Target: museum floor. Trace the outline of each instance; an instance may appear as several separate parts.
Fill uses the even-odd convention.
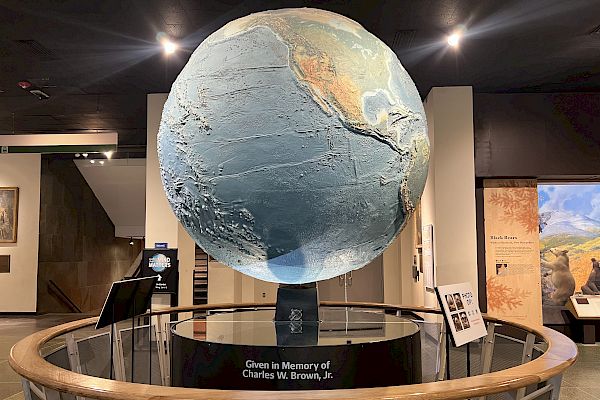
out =
[[[24,400],[19,376],[12,371],[7,361],[9,352],[12,345],[22,338],[37,331],[62,323],[81,318],[81,315],[67,314],[48,314],[39,316],[0,316],[0,400]],[[600,346],[594,345],[579,345],[579,358],[575,365],[566,372],[563,381],[560,400],[581,400],[585,399],[600,400]]]

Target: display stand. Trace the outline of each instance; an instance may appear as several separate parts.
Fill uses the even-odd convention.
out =
[[[471,377],[471,365],[470,342],[474,341],[486,336],[487,331],[470,283],[460,283],[458,284],[435,286],[435,292],[444,318],[444,322],[446,337],[446,379],[451,379],[450,362],[450,341],[456,348],[466,344],[466,373],[467,377]]]
[[[285,285],[281,284],[278,289],[274,323],[276,328],[277,344],[279,346],[304,345],[308,346],[317,344],[318,340],[319,324],[319,307],[317,286],[315,282],[302,285]]]
[[[132,320],[132,378],[133,380],[134,362],[134,348],[135,316],[145,314],[151,307],[151,299],[155,284],[158,278],[154,277],[138,278],[113,282],[97,322],[95,328],[98,329],[110,326],[110,377],[114,379],[114,353],[116,333],[116,323],[131,318]]]
[[[570,297],[566,304],[567,310],[572,314],[575,319],[570,325],[577,327],[580,332],[580,335],[572,335],[579,338],[583,344],[595,344],[598,339],[600,339],[600,296],[596,295],[576,295]]]

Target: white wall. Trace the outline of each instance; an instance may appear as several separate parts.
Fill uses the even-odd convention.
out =
[[[75,160],[75,164],[90,187],[115,226],[115,237],[129,237],[142,238],[145,234],[145,201],[146,159],[116,159],[104,160],[104,164],[90,163],[89,160],[80,159]]]
[[[146,169],[146,190],[145,247],[152,248],[156,242],[167,242],[170,248],[179,248],[179,306],[191,305],[193,301],[193,271],[195,259],[195,243],[179,223],[169,205],[161,183],[157,150],[157,137],[163,106],[167,98],[167,94],[149,94],[147,108],[147,146]]]
[[[153,247],[156,242],[168,242],[170,247],[176,247],[178,234],[178,222],[169,205],[161,182],[157,149],[157,136],[163,107],[168,95],[166,94],[149,94],[147,100],[147,146],[146,169],[146,200],[145,223],[145,237],[146,247]]]
[[[277,293],[278,284],[259,280],[243,274],[232,269],[221,263],[212,260],[209,264],[208,304],[251,302],[275,302]]]
[[[429,136],[431,145],[431,156],[428,178],[422,200],[422,225],[432,224],[434,235],[434,261],[436,273],[436,285],[442,285],[469,281],[477,295],[477,261],[474,150],[473,112],[472,87],[446,87],[431,89],[424,104],[428,123]],[[437,301],[433,293],[425,293],[424,306],[437,306]],[[414,296],[415,301],[420,300]]]
[[[393,304],[401,304],[402,300],[401,293],[402,286],[401,251],[401,238],[399,235],[388,247],[384,252],[382,257],[384,286],[384,303]]]
[[[0,187],[19,187],[19,199],[18,220],[17,243],[0,243],[0,255],[10,255],[10,273],[0,273],[0,312],[36,312],[39,230],[41,158],[40,154],[0,154]]]

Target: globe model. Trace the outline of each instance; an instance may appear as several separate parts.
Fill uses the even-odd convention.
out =
[[[415,85],[394,54],[385,44],[354,21],[334,13],[315,9],[284,9],[253,14],[228,23],[200,44],[174,83],[163,110],[158,139],[158,152],[162,179],[168,200],[179,220],[201,248],[219,261],[243,273],[267,281],[285,283],[305,283],[331,278],[364,266],[380,254],[402,229],[422,194],[428,168],[429,149],[424,111]]]

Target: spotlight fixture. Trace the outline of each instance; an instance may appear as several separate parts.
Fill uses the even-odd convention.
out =
[[[95,164],[95,160],[91,159],[93,160],[90,160],[91,165],[92,164]]]
[[[459,27],[454,30],[451,34],[447,36],[446,41],[447,39],[447,44],[451,47],[458,48],[461,40],[464,35],[465,30],[464,26],[460,25]]]
[[[79,158],[80,156],[79,152],[78,154],[77,152],[75,155],[76,158]]]
[[[104,165],[105,161],[104,163],[104,160],[100,160],[99,163],[102,165]]]
[[[164,39],[162,42],[162,44],[165,54],[168,55],[172,54],[176,51],[178,47],[176,43],[173,42],[168,39]]]
[[[132,237],[130,237],[129,245],[132,246],[134,245],[134,241]]]
[[[85,159],[86,158],[88,157],[88,153],[82,153],[82,155]]]
[[[104,152],[104,156],[105,155],[107,159],[111,159],[112,156],[114,152],[112,151],[106,151],[108,152]]]
[[[460,42],[460,38],[461,38],[459,33],[455,32],[448,36],[447,41],[448,45],[452,47],[458,47],[458,46]]]
[[[156,35],[156,39],[162,46],[165,54],[168,55],[172,54],[177,50],[178,46],[175,42],[173,42],[165,32],[160,32]]]

